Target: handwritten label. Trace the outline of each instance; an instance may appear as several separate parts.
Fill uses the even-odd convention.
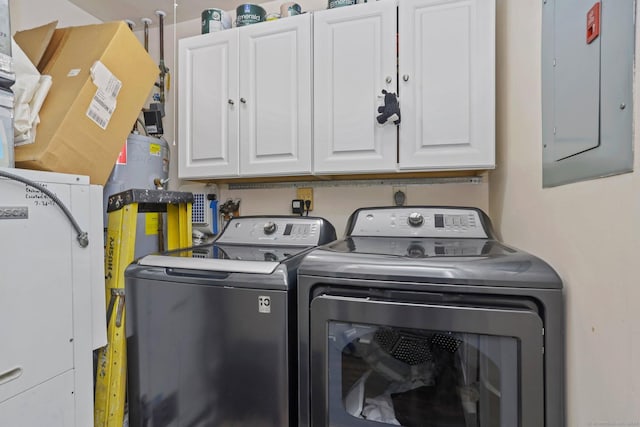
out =
[[[38,207],[44,207],[55,206],[56,203],[47,195],[38,189],[30,186],[25,185],[25,199],[29,201],[33,206]],[[37,183],[46,188],[47,188],[46,183]]]

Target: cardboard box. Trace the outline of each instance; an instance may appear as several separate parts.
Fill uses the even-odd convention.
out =
[[[66,173],[88,175],[92,184],[105,185],[120,151],[143,107],[158,77],[159,68],[124,22],[113,22],[101,24],[58,29],[52,34],[41,27],[15,34],[16,41],[25,52],[33,52],[37,57],[29,57],[42,73],[52,76],[52,86],[40,112],[40,123],[37,128],[35,143],[16,147],[16,167]]]

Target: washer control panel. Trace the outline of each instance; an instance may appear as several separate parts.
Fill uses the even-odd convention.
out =
[[[405,237],[445,238],[489,238],[489,234],[481,220],[481,211],[473,208],[447,208],[413,207],[392,207],[386,208],[363,209],[356,211],[351,219],[352,227],[349,236],[382,236]]]
[[[325,243],[320,241],[322,235],[321,230],[325,223],[321,218],[294,217],[237,217],[232,219],[221,235],[217,242],[221,243],[242,244],[256,244],[261,245],[270,244],[279,245],[312,246]]]

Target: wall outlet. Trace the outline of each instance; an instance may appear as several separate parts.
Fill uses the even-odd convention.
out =
[[[300,199],[305,201],[309,200],[311,203],[308,210],[311,211],[313,210],[313,188],[309,187],[300,187],[302,188],[297,188],[297,199]]]

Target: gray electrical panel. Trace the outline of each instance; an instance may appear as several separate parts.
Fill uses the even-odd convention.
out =
[[[548,187],[632,171],[633,167],[633,75],[635,44],[635,0],[542,0],[542,127],[543,149],[543,186]]]

